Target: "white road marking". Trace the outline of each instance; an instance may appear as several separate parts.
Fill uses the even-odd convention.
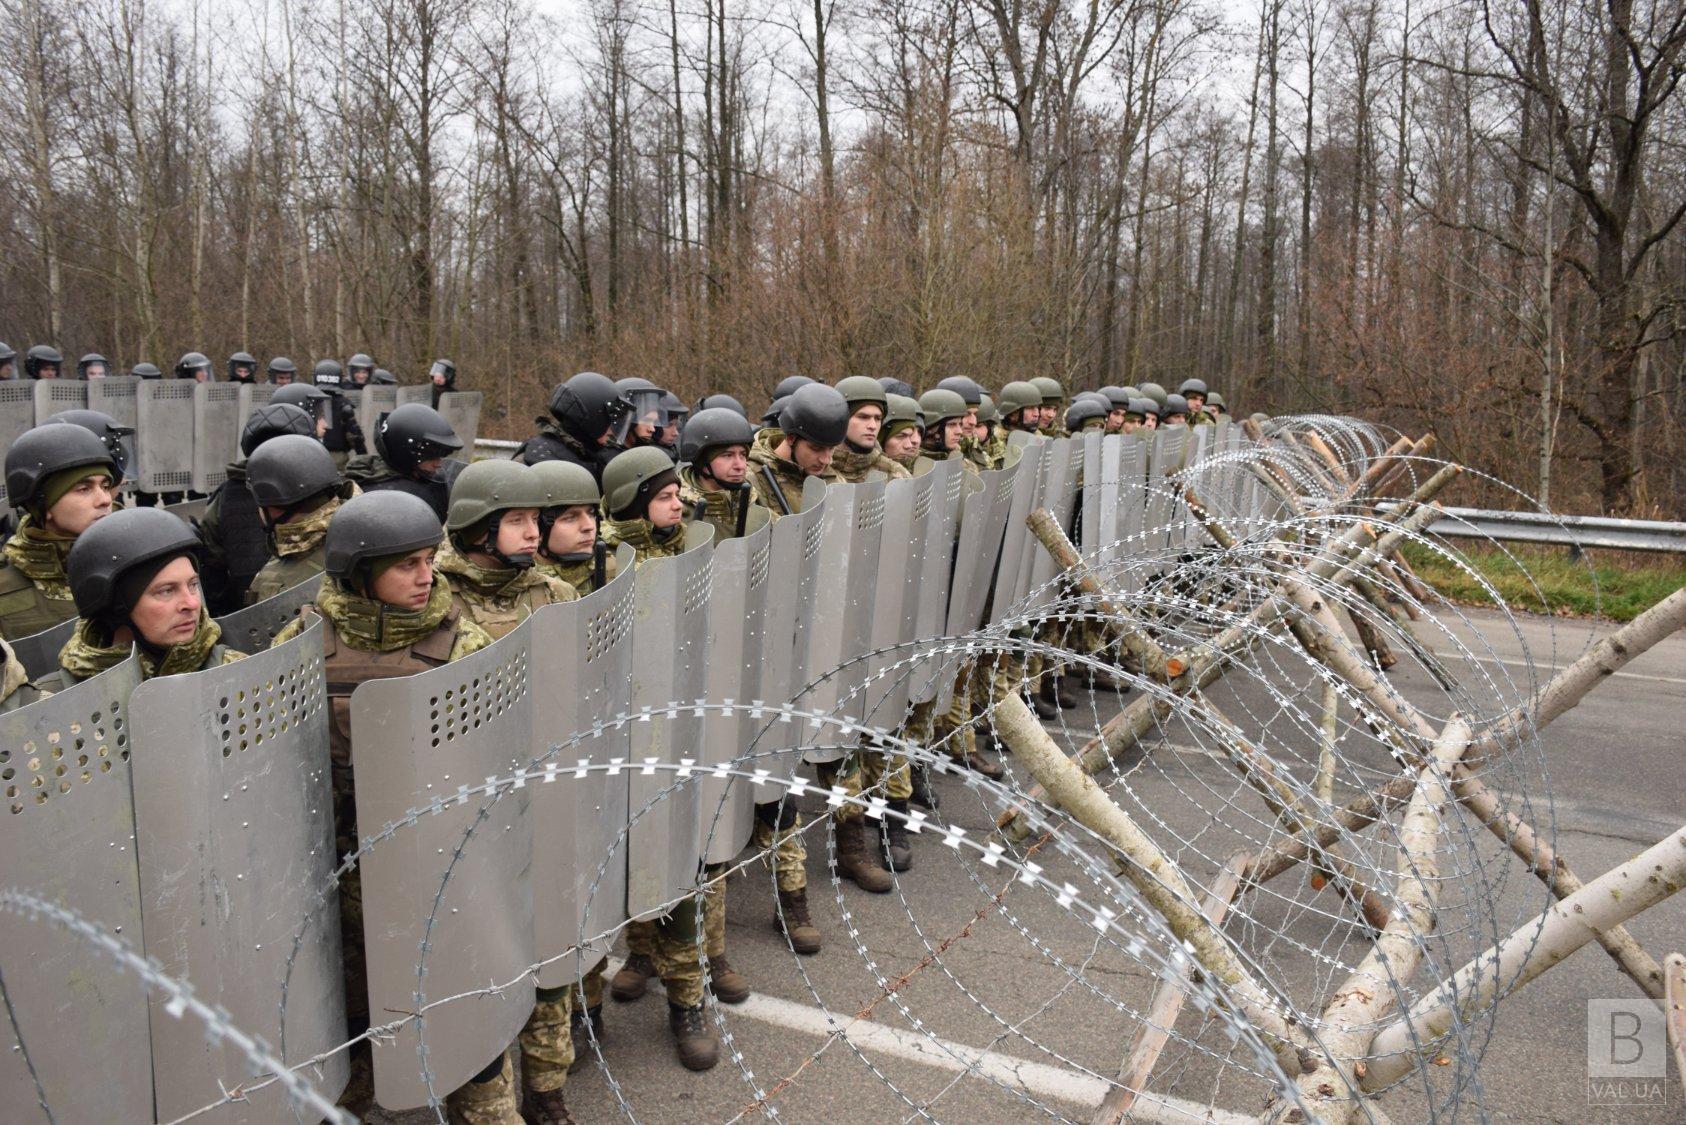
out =
[[[1454,653],[1437,650],[1430,650],[1433,655],[1450,660],[1471,660],[1478,665],[1489,661],[1517,668],[1527,668],[1531,665],[1526,661],[1516,659],[1465,653]],[[1610,674],[1617,678],[1627,678],[1650,682],[1686,685],[1686,678],[1637,673],[1621,670]],[[1558,666],[1536,661],[1531,667],[1543,674],[1554,674],[1564,670],[1564,666]]]

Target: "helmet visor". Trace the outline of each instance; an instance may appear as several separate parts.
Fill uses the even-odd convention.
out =
[[[661,391],[652,389],[623,392],[622,399],[631,406],[625,410],[616,425],[616,440],[623,444],[634,434],[646,440],[653,440],[669,422]]]

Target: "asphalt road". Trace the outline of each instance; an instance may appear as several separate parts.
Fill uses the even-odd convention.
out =
[[[666,1035],[665,1006],[655,992],[633,1005],[609,1003],[603,1053],[569,1082],[569,1106],[580,1121],[698,1122],[775,1114],[785,1120],[869,1122],[922,1119],[978,1125],[1039,1119],[1088,1121],[1119,1065],[1157,981],[1145,963],[1154,955],[1106,938],[1047,893],[927,836],[916,841],[914,866],[888,895],[872,896],[832,880],[823,826],[810,834],[810,894],[827,946],[817,957],[797,958],[773,930],[771,877],[757,867],[730,880],[728,949],[757,992],[744,1007],[709,1006],[727,1039],[721,1066],[702,1076],[680,1070]],[[1686,814],[1681,785],[1686,749],[1686,634],[1678,634],[1619,673],[1544,734],[1539,754],[1524,755],[1491,779],[1526,805],[1576,872],[1589,879],[1667,835]],[[1679,1078],[1670,1067],[1662,1106],[1590,1106],[1585,1037],[1588,1000],[1641,995],[1595,945],[1501,1003],[1466,1055],[1388,1094],[1381,1104],[1393,1121],[1422,1120],[1433,1103],[1466,1116],[1535,1121],[1686,1121]],[[1226,765],[1203,747],[1200,732],[1170,727],[1160,743],[1111,779],[1119,800],[1205,885],[1224,857],[1261,828]],[[1451,702],[1422,669],[1403,659],[1392,682],[1434,713],[1523,695],[1578,653],[1599,628],[1588,623],[1473,612],[1423,643],[1453,661],[1458,699]],[[1256,955],[1256,970],[1297,996],[1327,995],[1368,945],[1330,890],[1314,895],[1293,871],[1244,901],[1229,926]],[[1442,921],[1430,949],[1431,970],[1445,972],[1543,907],[1543,890],[1496,840],[1468,820],[1443,860]],[[1266,1092],[1250,1050],[1230,1044],[1217,1020],[1187,1006],[1149,1087],[1163,1097],[1255,1115]],[[1671,899],[1629,926],[1655,957],[1686,946],[1686,902]],[[1239,722],[1282,730],[1282,704],[1252,683],[1225,683],[1214,696]],[[958,778],[942,778],[942,819],[984,835],[995,808]],[[1064,716],[1062,737],[1080,741],[1117,708],[1107,692]],[[1083,868],[1048,848],[1036,858],[1092,899],[1097,891]],[[1344,748],[1360,769],[1388,770],[1385,756],[1356,733]],[[1362,856],[1390,870],[1397,851],[1378,840]]]

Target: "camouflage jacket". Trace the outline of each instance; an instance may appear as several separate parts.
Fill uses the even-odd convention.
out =
[[[535,562],[535,569],[548,576],[565,582],[581,596],[591,593],[597,588],[595,577],[595,560],[589,557],[576,561],[555,560],[541,554]],[[603,583],[611,582],[618,572],[618,563],[612,550],[605,550]]]
[[[718,489],[706,490],[698,485],[692,467],[683,464],[678,471],[680,482],[680,498],[685,507],[687,522],[704,522],[714,526],[716,543],[735,536],[737,532],[737,511],[741,495],[747,506],[744,524],[744,534],[750,535],[769,523],[772,518],[767,509],[757,498],[751,485],[747,495]]]
[[[299,518],[277,526],[274,530],[275,555],[252,581],[247,594],[247,604],[254,604],[275,596],[322,572],[324,567],[325,541],[328,524],[343,502],[336,498]]]
[[[33,517],[25,515],[15,531],[0,550],[0,637],[16,639],[43,631],[78,615],[64,574],[65,561],[74,540],[49,537],[34,525]]]
[[[660,535],[648,520],[616,520],[606,518],[602,525],[601,535],[605,545],[611,549],[623,542],[633,547],[636,553],[636,563],[640,564],[649,559],[675,557],[683,553],[686,545],[685,524],[679,524],[666,535]]]
[[[867,479],[869,473],[876,470],[890,480],[906,478],[911,475],[907,469],[876,447],[865,453],[857,452],[846,444],[833,455],[831,468],[843,481],[853,484],[861,483]]]
[[[0,661],[4,661],[0,673],[0,713],[14,711],[44,698],[51,693],[42,686],[30,683],[24,668],[9,645],[0,639]]]
[[[776,445],[783,441],[783,434],[769,427],[759,433],[749,455],[751,467],[750,481],[758,501],[766,507],[772,519],[800,511],[807,475],[794,463],[776,455]],[[818,477],[829,485],[842,480],[833,468]],[[762,439],[769,433],[776,435],[774,440],[766,442]]]
[[[190,640],[159,651],[146,644],[113,643],[104,637],[96,624],[85,619],[79,621],[71,637],[60,651],[61,683],[66,686],[94,677],[127,659],[133,648],[145,679],[206,670],[243,659],[245,655],[221,643],[221,629],[202,606],[197,630]]]
[[[435,570],[449,576],[454,604],[464,617],[478,625],[495,639],[505,636],[530,614],[542,606],[577,599],[580,595],[566,582],[531,568],[487,569],[468,559],[447,542],[436,557]]]

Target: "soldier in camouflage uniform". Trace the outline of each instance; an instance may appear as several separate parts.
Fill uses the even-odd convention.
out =
[[[886,415],[884,423],[879,432],[879,443],[885,454],[911,473],[920,462],[923,433],[923,416],[915,399],[893,393],[887,395]]]
[[[984,457],[979,463],[981,468],[990,470],[999,469],[1004,465],[1007,448],[1007,432],[1002,424],[1001,413],[992,396],[984,394],[980,402],[977,413],[976,442]]]
[[[1002,424],[1008,433],[1017,432],[1036,433],[1040,426],[1042,399],[1041,391],[1032,383],[1027,381],[1014,381],[1003,386],[997,406],[1002,416]]]
[[[211,613],[221,616],[248,603],[247,594],[252,582],[273,555],[264,521],[247,479],[249,459],[260,446],[274,438],[292,434],[314,440],[315,424],[308,412],[296,406],[270,403],[254,409],[243,428],[240,445],[242,458],[227,465],[225,480],[212,492],[202,516],[194,523],[205,545],[204,586]]]
[[[1158,408],[1152,400],[1139,395],[1130,399],[1127,406],[1121,432],[1125,434],[1132,434],[1139,430],[1152,428],[1148,423],[1149,415]]]
[[[1111,403],[1095,393],[1086,392],[1077,396],[1065,413],[1064,424],[1069,434],[1076,435],[1092,432],[1106,432]]]
[[[1199,378],[1188,378],[1179,387],[1178,392],[1184,399],[1188,408],[1188,421],[1189,425],[1212,424],[1216,419],[1206,409],[1209,400],[1207,383]]]
[[[221,628],[208,616],[198,580],[202,544],[190,525],[158,507],[119,511],[97,522],[78,538],[67,559],[67,579],[80,616],[74,632],[60,652],[61,686],[89,679],[136,655],[144,679],[199,671],[242,659],[244,655],[221,643]]]
[[[863,376],[852,376],[839,381],[836,388],[843,396],[850,412],[844,441],[833,457],[832,466],[840,478],[849,483],[860,483],[868,479],[868,474],[875,471],[890,479],[903,479],[911,475],[905,468],[884,454],[876,442],[885,418],[888,396],[875,379]]]
[[[79,535],[112,511],[116,488],[123,476],[109,447],[85,427],[66,423],[48,423],[22,434],[7,451],[5,461],[7,493],[11,504],[25,513],[0,552],[0,637],[17,639],[38,633],[78,615],[66,576],[66,558]]]
[[[275,636],[274,646],[298,636],[315,617],[323,617],[324,673],[330,710],[330,748],[337,850],[344,855],[358,848],[350,699],[357,686],[370,680],[411,675],[464,658],[492,643],[491,637],[454,607],[450,583],[432,567],[443,530],[425,500],[402,492],[384,491],[362,495],[344,503],[330,521],[325,546],[325,578],[315,601]],[[477,1125],[520,1125],[508,1050],[499,1052],[479,1074],[445,1099],[451,1121]],[[339,880],[340,914],[349,1036],[358,1037],[368,1027],[369,1015],[359,870],[354,870]],[[359,1118],[366,1115],[373,1103],[372,1071],[367,1043],[352,1047],[352,1078],[339,1102]]]
[[[1039,432],[1048,437],[1053,438],[1068,436],[1063,424],[1063,418],[1068,402],[1063,385],[1056,379],[1046,376],[1038,376],[1029,381],[1038,388],[1042,398]]]
[[[629,1002],[642,996],[652,975],[661,977],[667,995],[670,1027],[681,1063],[690,1070],[708,1070],[718,1062],[718,1041],[703,1019],[704,986],[700,955],[696,904],[685,900],[659,920],[629,922],[626,929],[629,957],[611,982],[610,992],[618,1001]],[[672,459],[660,448],[648,446],[622,452],[603,470],[604,519],[603,534],[607,544],[627,543],[636,550],[638,564],[653,558],[676,557],[684,552],[686,541],[685,509],[679,498],[680,481]]]
[[[253,452],[246,465],[246,479],[271,542],[274,556],[252,581],[246,595],[250,605],[277,595],[323,572],[326,534],[333,517],[351,491],[326,448],[310,436],[284,435],[265,443]]]
[[[966,461],[979,471],[995,468],[984,439],[978,433],[980,411],[986,395],[981,384],[966,376],[951,376],[938,382],[936,389],[952,391],[960,395],[967,408],[967,412],[961,430],[960,450]]]
[[[1206,396],[1205,411],[1215,424],[1218,418],[1228,414],[1227,405],[1219,392],[1212,391]]]
[[[785,399],[776,424],[769,424],[758,432],[750,453],[750,481],[756,497],[774,519],[800,511],[804,487],[809,476],[831,484],[841,480],[833,465],[836,447],[842,443],[847,421],[847,403],[835,388],[809,383]]]
[[[569,583],[582,597],[612,580],[619,570],[614,555],[601,541],[598,533],[601,510],[601,493],[596,477],[583,466],[569,461],[549,460],[531,465],[547,491],[547,503],[539,515],[541,541],[535,565],[542,573]]]
[[[534,564],[540,541],[539,514],[549,501],[549,491],[535,470],[515,460],[485,460],[465,467],[452,484],[446,526],[448,537],[435,564],[450,579],[454,607],[495,639],[506,635],[541,606],[574,600],[579,596],[569,584],[537,570]],[[571,987],[537,988],[534,1009],[519,1036],[522,1060],[523,1116],[534,1125],[559,1125],[572,1120],[565,1103],[564,1086],[575,1056],[571,1033]]]

